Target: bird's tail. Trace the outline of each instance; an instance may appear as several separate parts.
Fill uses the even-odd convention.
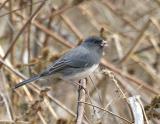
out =
[[[15,85],[14,89],[18,88],[24,85],[33,81],[35,81],[39,79],[41,77],[38,75],[36,75],[32,77],[19,83]]]

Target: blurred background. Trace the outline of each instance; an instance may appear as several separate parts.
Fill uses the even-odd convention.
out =
[[[51,79],[41,80],[20,88],[15,91],[11,89],[17,83],[40,72],[70,49],[81,43],[87,37],[93,35],[101,36],[107,40],[108,46],[104,51],[104,55],[100,67],[88,80],[86,88],[86,102],[91,104],[89,105],[85,104],[84,123],[95,124],[122,124],[134,122],[133,113],[127,100],[130,97],[139,95],[145,110],[144,113],[148,118],[146,122],[152,124],[158,124],[160,117],[160,0],[1,0],[0,3],[0,123],[5,124],[11,123],[34,124],[74,124],[76,119],[78,86],[73,82],[65,82],[59,79]],[[128,120],[128,122],[93,106],[98,106],[110,111],[119,116]]]

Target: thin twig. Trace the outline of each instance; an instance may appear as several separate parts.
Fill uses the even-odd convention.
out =
[[[33,21],[33,23],[35,26],[49,35],[53,38],[55,39],[64,45],[68,47],[73,47],[73,45],[72,45],[67,41],[63,38],[57,34],[57,33],[50,30],[41,24],[37,21]]]
[[[134,124],[133,123],[125,118],[121,117],[122,116],[117,115],[110,111],[95,105],[90,104],[90,103],[78,101],[78,102],[83,103],[87,105],[92,106],[106,112],[112,115],[114,115],[114,116],[119,118],[130,124]]]
[[[44,100],[45,104],[49,107],[48,108],[53,116],[56,120],[59,118],[58,116],[52,107],[48,99],[49,98],[44,98]]]
[[[69,18],[69,16],[68,18],[67,16],[63,14],[59,16],[63,19],[66,24],[67,26],[68,24],[68,26],[73,32],[73,33],[77,34],[76,35],[80,40],[84,38],[82,34],[75,26]]]
[[[126,99],[127,98],[125,94],[119,85],[117,79],[116,81],[115,76],[113,72],[111,71],[104,70],[104,72],[103,70],[104,74],[108,74],[108,75],[115,84],[117,88],[120,92],[124,99],[125,98]]]
[[[46,32],[44,42],[43,41],[43,45],[45,48],[48,44],[48,41],[50,37],[49,36]],[[51,26],[53,18],[52,17],[51,15],[50,18],[48,20],[47,28],[50,29],[51,29],[52,26]],[[51,13],[55,11],[53,8],[51,11]]]
[[[31,45],[31,22],[29,23],[27,28],[28,32],[26,35],[27,35],[26,38],[27,36],[26,41],[27,39],[26,43],[27,41],[27,45],[28,59],[27,57],[28,61],[29,64],[31,57],[31,49],[30,51]],[[33,15],[32,14],[32,13],[33,7],[32,9],[33,3],[32,2],[34,1],[30,0],[31,5],[29,9],[29,16]],[[30,66],[28,66],[28,70],[30,75],[31,75],[31,70]]]
[[[30,122],[24,121],[16,121],[16,122],[13,120],[0,120],[0,123],[3,124],[17,124],[15,123],[22,124],[32,124]]]

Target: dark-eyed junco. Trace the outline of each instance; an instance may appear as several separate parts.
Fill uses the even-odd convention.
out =
[[[103,51],[104,46],[106,46],[106,42],[101,38],[96,36],[92,36],[86,39],[78,46],[77,47],[72,49],[57,60],[57,61],[52,64],[45,70],[41,73],[30,78],[19,83],[20,84],[15,85],[15,89],[26,84],[44,77],[52,76],[56,76],[55,75],[64,80],[79,80],[84,78],[88,76],[98,67]]]

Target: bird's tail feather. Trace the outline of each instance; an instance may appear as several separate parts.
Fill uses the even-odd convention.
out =
[[[34,76],[30,78],[19,83],[15,85],[14,89],[18,88],[24,85],[33,81],[35,81],[39,79],[40,77],[41,76],[37,75],[35,76]]]

